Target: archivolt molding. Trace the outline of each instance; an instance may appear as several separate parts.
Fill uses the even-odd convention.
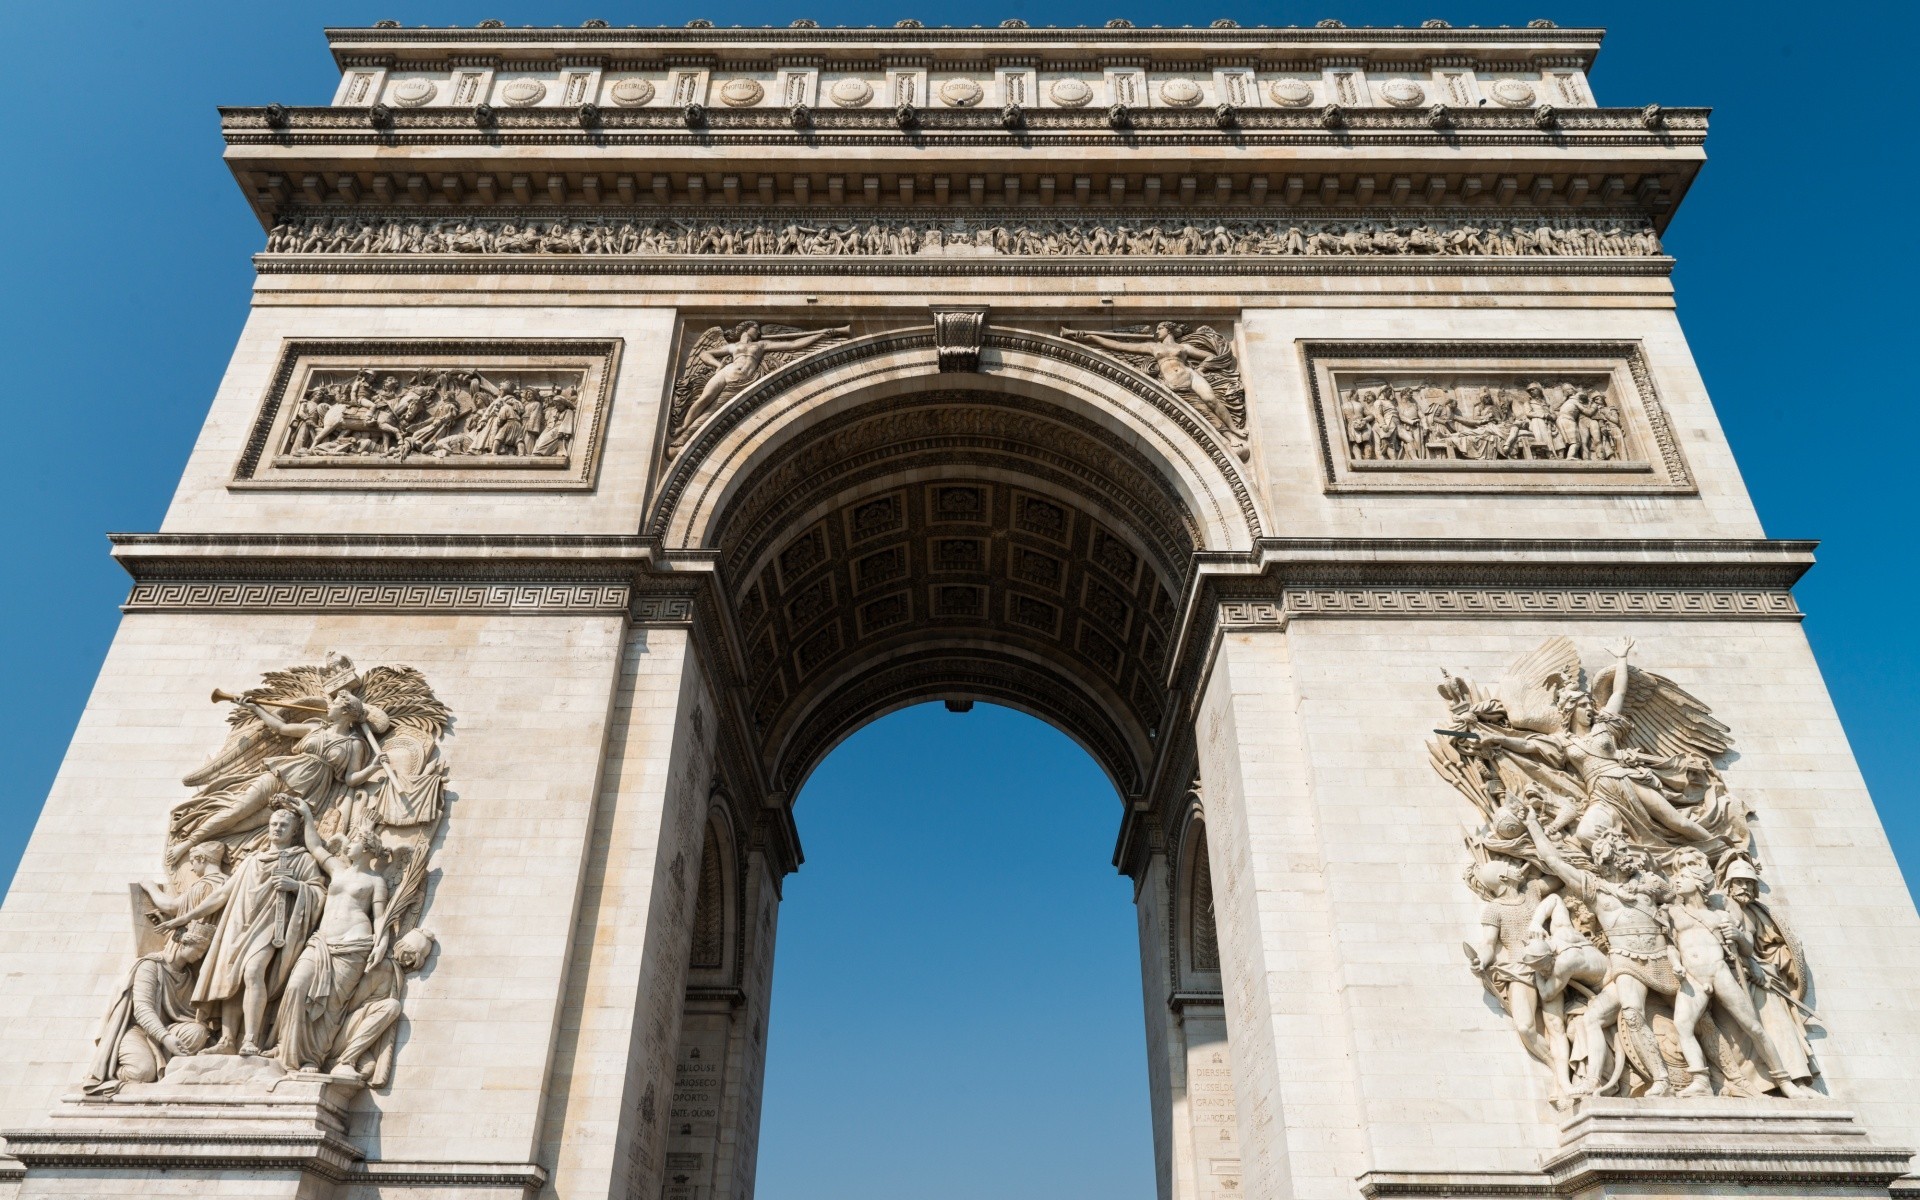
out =
[[[791,363],[738,392],[693,435],[664,473],[646,530],[670,548],[711,545],[728,495],[776,445],[799,432],[825,408],[838,409],[916,389],[939,376],[935,337],[930,326],[863,337]],[[1233,451],[1211,425],[1166,388],[1114,360],[1057,338],[1023,331],[990,329],[982,340],[982,372],[991,381],[984,389],[1048,401],[1065,411],[1084,406],[1087,416],[1101,417],[1165,465],[1157,474],[1175,484],[1198,526],[1200,546],[1211,549],[1244,549],[1263,532],[1261,509]]]

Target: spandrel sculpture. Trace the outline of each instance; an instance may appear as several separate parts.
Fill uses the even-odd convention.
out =
[[[1181,323],[1163,321],[1156,324],[1092,330],[1062,327],[1061,337],[1103,350],[1191,403],[1233,446],[1238,457],[1246,459],[1246,403],[1235,354],[1229,337],[1206,325],[1191,327]]]
[[[1631,640],[1613,650],[1613,662],[1588,676],[1571,641],[1556,637],[1522,658],[1490,688],[1448,674],[1439,689],[1453,720],[1428,746],[1433,765],[1475,808],[1466,883],[1485,903],[1466,948],[1470,965],[1511,1016],[1526,1052],[1550,1067],[1552,1100],[1564,1106],[1590,1095],[1807,1097],[1816,1074],[1807,1031],[1818,1019],[1805,1002],[1808,975],[1799,944],[1760,895],[1760,867],[1744,809],[1729,793],[1716,763],[1732,748],[1730,732],[1705,705],[1671,680],[1631,665]]]
[[[336,653],[321,664],[267,673],[263,685],[240,695],[216,692],[214,699],[233,703],[232,731],[219,753],[184,781],[199,790],[173,811],[163,855],[168,877],[139,885],[147,931],[167,935],[160,949],[140,957],[102,1025],[84,1087],[99,1096],[160,1079],[173,1059],[206,1055],[244,1055],[284,1072],[328,1072],[338,1079],[381,1084],[388,1078],[405,974],[424,965],[434,940],[419,924],[425,904],[429,853],[445,811],[446,765],[438,750],[451,718],[419,673],[408,666],[375,666],[363,672]]]
[[[668,427],[669,455],[677,454],[698,427],[723,403],[753,383],[806,354],[846,340],[852,331],[847,325],[808,331],[795,327],[749,320],[732,327],[712,326],[699,335],[687,353],[674,389]]]

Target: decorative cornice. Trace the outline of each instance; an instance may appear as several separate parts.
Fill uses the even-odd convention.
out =
[[[1233,630],[1283,629],[1295,619],[1630,619],[1799,620],[1801,615],[1790,589],[1812,564],[1815,542],[1754,539],[1262,539],[1249,554],[1201,554],[1169,658],[1167,689],[1195,704],[1223,633]]]
[[[427,255],[297,256],[260,254],[253,263],[262,275],[456,275],[759,276],[842,275],[907,278],[970,276],[993,277],[1085,277],[1090,273],[1123,276],[1383,276],[1668,277],[1675,264],[1671,258],[1470,257],[1192,257],[1108,258],[1085,256],[1050,258],[995,258],[699,256],[614,256]]]
[[[678,107],[598,108],[592,129],[583,128],[577,108],[489,109],[489,124],[477,123],[473,108],[387,109],[376,127],[364,107],[230,107],[220,108],[222,130],[229,146],[347,146],[466,145],[491,151],[524,142],[558,154],[570,147],[604,149],[624,145],[710,146],[730,143],[826,149],[835,145],[962,145],[1035,147],[1053,142],[1141,151],[1160,146],[1303,146],[1350,153],[1369,146],[1423,145],[1455,153],[1471,147],[1535,147],[1569,153],[1584,147],[1624,147],[1671,151],[1704,143],[1710,109],[1662,107],[1660,128],[1648,129],[1642,108],[1556,108],[1554,128],[1541,129],[1531,109],[1450,108],[1450,123],[1436,129],[1423,109],[1342,107],[1339,128],[1329,130],[1319,109],[1234,107],[1235,128],[1223,131],[1212,108],[1134,107],[1125,132],[1113,129],[1104,108],[1025,107],[1021,126],[1009,130],[997,108],[917,108],[915,125],[902,129],[892,107],[813,108],[809,126],[796,130],[790,108],[706,108],[696,127]]]

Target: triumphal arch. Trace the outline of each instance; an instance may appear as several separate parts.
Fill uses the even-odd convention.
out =
[[[918,701],[1004,703],[1058,725],[1103,766],[1120,800],[1114,864],[1135,882],[1159,1192],[1162,1199],[1900,1195],[1920,1129],[1920,925],[1808,649],[1792,590],[1813,548],[1764,537],[1678,323],[1661,236],[1703,162],[1703,110],[1600,104],[1587,81],[1600,31],[1556,28],[1133,28],[882,28],[400,28],[330,30],[340,81],[330,106],[225,109],[226,158],[264,233],[251,313],[161,530],[114,539],[132,581],[124,618],[0,922],[0,1196],[751,1198],[781,881],[803,857],[790,803],[822,756],[863,722]],[[980,847],[939,856],[945,870],[1022,825],[983,796]]]

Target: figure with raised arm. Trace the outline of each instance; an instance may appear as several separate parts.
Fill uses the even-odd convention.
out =
[[[262,704],[246,698],[235,702],[275,736],[295,740],[290,754],[266,758],[263,769],[228,799],[203,816],[195,806],[184,806],[177,814],[169,857],[176,862],[192,843],[255,829],[272,798],[287,792],[316,805],[336,786],[356,787],[374,780],[385,765],[384,754],[375,753],[372,733],[365,728],[370,710],[350,689],[335,690],[320,718],[306,721],[285,721]]]
[[[1669,1095],[1674,1089],[1648,1018],[1649,993],[1672,997],[1680,991],[1680,980],[1673,965],[1667,919],[1661,908],[1672,892],[1668,882],[1654,871],[1646,853],[1613,834],[1602,835],[1590,848],[1590,858],[1607,879],[1569,862],[1552,843],[1534,815],[1528,810],[1523,819],[1535,854],[1544,869],[1562,880],[1571,894],[1591,910],[1608,937],[1609,963],[1602,993],[1587,1007],[1587,1045],[1598,1045],[1607,1026],[1617,1018],[1624,1050],[1649,1082],[1647,1095]],[[1582,1088],[1590,1092],[1599,1089],[1599,1055],[1590,1057]]]
[[[851,334],[850,325],[807,332],[782,328],[764,335],[762,323],[749,319],[729,332],[714,326],[695,343],[689,370],[683,378],[683,388],[697,372],[706,378],[692,398],[683,401],[674,423],[677,433],[690,432],[710,409],[728,396],[739,391],[778,364],[768,363],[769,355],[796,353],[815,348],[825,341]]]
[[[1578,776],[1588,795],[1588,805],[1576,829],[1584,842],[1607,830],[1624,830],[1632,835],[1697,846],[1709,854],[1721,854],[1731,847],[1727,839],[1680,811],[1688,776],[1707,765],[1683,760],[1656,762],[1625,743],[1630,724],[1625,713],[1634,672],[1628,661],[1634,643],[1628,639],[1613,651],[1617,664],[1602,676],[1611,683],[1605,704],[1597,703],[1593,692],[1579,685],[1575,675],[1550,680],[1562,728],[1550,733],[1504,733],[1490,727],[1476,730],[1477,741],[1486,747],[1533,759]]]
[[[340,852],[335,854],[320,837],[306,800],[296,797],[306,849],[329,879],[318,924],[296,960],[280,1000],[276,1026],[276,1056],[289,1071],[319,1072],[363,974],[386,958],[388,932],[384,925],[388,895],[386,880],[372,868],[379,849],[372,833],[363,827],[350,832]]]
[[[293,967],[297,948],[305,943],[321,914],[324,897],[322,872],[300,839],[302,824],[293,795],[281,796],[267,821],[267,844],[243,860],[221,888],[194,907],[161,923],[163,929],[181,928],[218,913],[212,941],[190,1000],[196,1005],[217,1004],[220,1008],[220,1040],[208,1053],[258,1055],[266,1041],[269,1002],[280,994]]]
[[[1218,407],[1218,398],[1212,385],[1194,366],[1216,355],[1208,348],[1179,340],[1176,336],[1176,328],[1170,321],[1156,324],[1152,333],[1115,333],[1105,334],[1084,330],[1062,329],[1061,336],[1122,353],[1148,355],[1155,361],[1154,375],[1171,390],[1189,392],[1210,408]]]

